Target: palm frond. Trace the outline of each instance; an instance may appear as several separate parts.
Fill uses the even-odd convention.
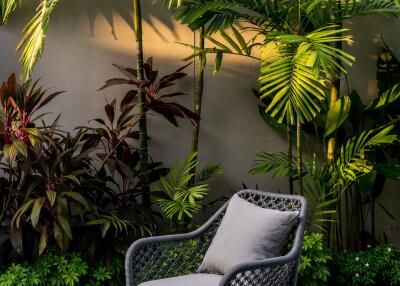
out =
[[[109,212],[100,215],[97,219],[92,220],[88,222],[88,225],[98,225],[102,226],[102,237],[106,236],[110,229],[113,229],[116,236],[119,233],[123,232],[127,233],[131,229],[136,230],[134,231],[140,230],[141,234],[143,235],[147,234],[150,235],[152,234],[150,230],[147,226],[143,225],[124,217],[114,212]]]
[[[47,29],[51,14],[58,2],[58,0],[42,0],[38,7],[35,16],[31,20],[26,26],[23,31],[24,35],[17,48],[19,51],[23,46],[24,48],[20,59],[22,67],[22,78],[27,81],[30,77],[34,67],[41,56],[43,52],[44,46],[46,41],[46,37]]]
[[[272,172],[274,177],[286,177],[290,175],[295,175],[290,173],[291,170],[296,170],[296,158],[294,157],[290,161],[287,154],[282,152],[276,153],[261,152],[256,155],[257,159],[253,163],[253,168],[248,172],[253,175],[260,174],[264,174]]]
[[[316,178],[317,177],[307,176],[305,180],[304,196],[305,196],[309,203],[308,220],[308,228],[313,227],[321,230],[325,232],[324,226],[325,226],[327,222],[331,223],[335,223],[334,216],[336,213],[336,207],[337,199],[333,197],[333,192],[326,191],[326,185]]]
[[[268,43],[264,46],[264,50],[262,54],[262,65],[259,78],[261,98],[272,97],[272,101],[265,111],[275,118],[281,123],[285,121],[287,124],[294,125],[298,117],[302,123],[311,121],[320,111],[321,101],[326,99],[326,86],[325,82],[335,75],[345,72],[345,69],[336,62],[339,60],[350,66],[354,58],[348,54],[331,46],[333,42],[350,40],[349,36],[341,35],[348,30],[342,29],[335,29],[335,25],[314,31],[305,36],[279,33],[274,32],[267,35]]]
[[[173,197],[175,191],[185,187],[196,174],[192,171],[197,167],[198,163],[196,159],[197,155],[196,153],[191,153],[185,160],[183,164],[173,164],[170,168],[170,170],[167,177],[162,177],[161,182],[165,190],[167,190]]]
[[[400,15],[400,8],[399,4],[392,0],[340,0],[341,7],[336,12],[338,16],[344,19],[356,16],[375,15],[396,16]]]
[[[397,84],[390,89],[386,91],[382,94],[378,96],[375,100],[371,101],[366,108],[366,110],[375,110],[384,108],[398,100],[400,97],[400,84]]]
[[[223,40],[217,40],[215,37],[206,35],[205,38],[208,43],[206,48],[202,49],[194,45],[182,43],[181,44],[190,48],[195,52],[191,53],[192,54],[183,60],[187,61],[191,60],[200,56],[203,58],[202,63],[204,68],[206,61],[205,57],[209,54],[215,54],[214,74],[220,71],[224,55],[227,54],[248,57],[254,59],[259,60],[253,53],[255,47],[262,45],[257,40],[256,42],[256,37],[252,37],[250,40],[246,41],[241,32],[235,26],[231,26],[230,28],[225,31],[221,30],[219,34]]]
[[[0,25],[5,25],[7,22],[10,15],[15,9],[21,1],[22,0],[0,0]]]
[[[220,165],[210,164],[208,165],[207,165],[201,170],[196,174],[195,184],[204,183],[210,180],[218,175],[223,173],[223,169]]]
[[[182,4],[182,0],[162,0],[162,5],[163,9],[174,10],[172,9],[179,8]],[[153,0],[152,3],[153,5],[157,4],[158,0]]]
[[[165,177],[160,178],[161,186],[157,187],[157,191],[153,194],[158,197],[157,204],[161,207],[167,218],[178,223],[187,222],[196,212],[200,210],[202,205],[201,202],[207,194],[209,188],[206,182],[222,172],[222,168],[218,165],[208,165],[198,173],[194,172],[198,165],[197,158],[197,153],[191,153],[182,164],[175,164],[171,166],[169,174]]]
[[[373,167],[371,163],[366,159],[365,152],[371,147],[383,144],[391,144],[397,139],[397,135],[391,135],[390,133],[395,126],[391,125],[379,130],[364,131],[359,135],[348,140],[340,149],[339,156],[336,162],[336,167],[339,172],[339,176],[349,182],[355,182],[359,177],[372,171]]]
[[[288,12],[290,1],[285,0],[281,1],[269,0],[221,0],[217,1],[213,0],[194,0],[190,1],[182,1],[180,8],[177,11],[176,18],[193,30],[196,30],[203,26],[206,27],[205,31],[208,36],[218,31],[231,27],[236,20],[242,20],[260,27],[267,26],[271,23],[278,25],[285,22]]]

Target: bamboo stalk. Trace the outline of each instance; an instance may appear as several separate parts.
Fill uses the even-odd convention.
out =
[[[297,119],[297,162],[298,188],[298,192],[302,195],[304,195],[303,187],[302,168],[302,149],[301,130],[301,123],[300,119]]]
[[[194,112],[197,116],[196,122],[193,126],[192,139],[192,146],[191,151],[197,153],[199,144],[200,127],[201,117],[202,105],[204,85],[204,68],[202,64],[202,55],[199,55],[198,60],[197,69],[197,73],[195,77],[195,83],[194,106]],[[199,33],[199,48],[203,50],[205,46],[204,33],[204,27],[201,27]]]
[[[288,155],[289,173],[289,192],[290,194],[294,194],[293,177],[293,171],[292,167],[293,157],[293,145],[292,147],[293,141],[292,130],[291,125],[288,124],[287,126],[287,130],[288,148]]]
[[[139,87],[137,97],[138,104],[139,122],[139,143],[140,163],[140,167],[141,187],[143,204],[148,207],[152,206],[151,205],[151,201],[149,181],[149,164],[147,132],[146,103],[146,95],[143,89]],[[143,45],[142,18],[141,4],[140,0],[134,0],[134,25],[135,29],[137,50],[136,49],[137,59],[137,78],[139,82],[144,80],[144,73],[143,62],[144,64]]]

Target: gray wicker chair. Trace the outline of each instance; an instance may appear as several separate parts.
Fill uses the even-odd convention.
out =
[[[186,234],[171,235],[158,237],[143,238],[132,244],[128,250],[125,261],[126,281],[126,286],[137,286],[143,282],[196,273],[211,242],[224,216],[227,203],[201,227],[196,231]],[[271,193],[253,190],[243,190],[237,194],[242,198],[260,207],[284,211],[299,211],[299,217],[280,256],[274,258],[246,263],[235,266],[223,276],[218,286],[295,286],[297,279],[297,266],[299,261],[306,217],[307,201],[302,197]]]

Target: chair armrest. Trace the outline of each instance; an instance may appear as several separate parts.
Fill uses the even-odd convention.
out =
[[[146,238],[140,239],[131,245],[127,252],[125,262],[125,267],[127,286],[133,286],[149,280],[155,280],[170,277],[194,273],[204,257],[203,242],[202,236],[191,233],[188,234],[172,235]]]
[[[227,203],[217,212],[201,227],[195,231],[186,234],[170,235],[139,239],[130,246],[127,252],[125,260],[126,286],[136,286],[145,281],[154,280],[190,274],[194,273],[199,267],[203,259],[222,220],[227,204]]]
[[[297,278],[297,267],[300,254],[296,255],[289,255],[253,262],[240,264],[232,268],[229,272],[225,274],[219,285],[220,286],[234,286],[245,285],[254,286],[258,285],[269,286],[295,286]]]

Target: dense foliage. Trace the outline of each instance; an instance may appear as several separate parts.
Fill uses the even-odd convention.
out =
[[[300,263],[299,268],[298,280],[299,285],[308,286],[320,286],[327,285],[330,275],[330,271],[328,266],[332,259],[332,253],[327,247],[324,242],[324,238],[322,234],[318,233],[311,233],[305,235],[303,244],[302,249],[302,254]]]
[[[41,109],[62,93],[49,94],[36,82],[29,81],[22,84],[17,83],[15,75],[11,75],[8,80],[1,85],[0,92],[1,103],[0,116],[0,159],[1,177],[0,194],[1,204],[0,221],[2,228],[0,235],[1,259],[7,263],[18,255],[28,259],[44,253],[48,247],[57,245],[60,250],[77,249],[92,260],[99,254],[123,252],[130,243],[139,237],[159,232],[157,225],[163,214],[151,206],[144,206],[144,197],[152,193],[144,193],[139,163],[140,157],[137,145],[138,131],[135,122],[135,93],[131,91],[122,99],[118,111],[116,99],[106,104],[104,109],[106,119],[96,118],[90,123],[97,126],[78,126],[73,133],[66,132],[59,127],[60,117],[50,124],[46,124],[45,113],[41,113]],[[188,193],[180,196],[166,192],[155,192],[157,203],[166,206],[169,199],[172,204],[182,201],[186,209],[176,218],[180,221],[185,216],[184,222],[189,225],[195,211],[200,211],[200,202],[206,195],[207,185],[205,181],[220,173],[221,169],[216,165],[210,165],[196,175],[196,179],[186,171],[193,171],[193,167],[181,169],[176,167],[169,168],[163,167],[161,162],[151,161],[149,165],[149,184],[155,183],[161,178],[164,183],[178,178],[177,184]],[[184,110],[190,118],[190,111],[183,106],[176,103],[167,103],[160,99],[153,99],[147,107],[162,114],[176,125],[175,116],[182,117],[178,110]],[[176,80],[185,76],[180,70],[164,77],[156,84],[152,85],[157,76],[150,62],[145,65],[150,77],[148,98],[152,95],[156,96],[156,92],[174,84]],[[197,166],[196,153],[190,157],[190,166]],[[181,93],[165,94],[165,98],[181,95]],[[134,69],[118,68],[122,71],[133,73]],[[168,208],[163,208],[168,218],[172,218]],[[200,195],[198,188],[202,190]]]
[[[391,244],[384,244],[373,248],[370,246],[365,251],[351,251],[343,252],[334,256],[332,270],[332,285],[354,286],[363,285],[400,285],[400,249]]]
[[[123,259],[115,257],[107,260],[97,261],[94,266],[89,266],[80,253],[63,253],[52,250],[47,253],[43,256],[36,258],[32,263],[14,263],[6,269],[2,269],[0,276],[0,285],[3,286],[45,286],[49,285],[56,286],[74,286],[78,285],[89,286],[115,286],[124,284],[124,274]]]

